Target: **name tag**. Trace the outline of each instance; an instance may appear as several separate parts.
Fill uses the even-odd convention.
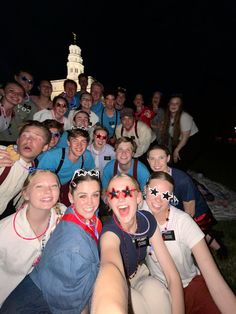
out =
[[[104,160],[111,160],[111,156],[104,156]]]
[[[133,239],[133,241],[135,244],[136,248],[145,247],[147,247],[149,244],[149,238],[147,237],[141,237],[143,238],[139,238]]]
[[[162,233],[162,237],[164,241],[174,241],[175,239],[175,235],[174,230],[169,230],[167,231],[166,231]]]

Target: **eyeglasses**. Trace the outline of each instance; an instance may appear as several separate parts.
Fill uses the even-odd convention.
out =
[[[27,82],[31,85],[35,84],[34,83],[34,81],[27,78],[28,77],[22,76],[21,79],[22,81]]]
[[[60,103],[56,103],[56,107],[68,108],[67,107],[67,105],[63,103],[64,104]]]
[[[61,132],[51,132],[52,137],[55,137],[59,138],[61,134],[59,133]]]
[[[96,134],[96,138],[100,139],[107,140],[107,136],[104,136],[100,134]]]
[[[115,199],[120,199],[122,195],[125,198],[129,196],[129,197],[133,197],[132,192],[137,191],[137,189],[130,189],[127,185],[125,189],[126,190],[116,190],[113,188],[112,187],[112,191],[108,192],[106,192],[106,194],[110,199],[117,198]]]

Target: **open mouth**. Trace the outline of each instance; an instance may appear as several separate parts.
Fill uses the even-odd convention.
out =
[[[127,205],[122,205],[118,206],[119,213],[121,217],[127,216],[129,212],[129,206]]]

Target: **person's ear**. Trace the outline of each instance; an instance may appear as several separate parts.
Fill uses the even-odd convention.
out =
[[[170,160],[170,155],[168,155],[167,158],[167,164]]]
[[[75,203],[74,202],[73,196],[69,191],[68,194],[68,198],[71,204]]]
[[[45,144],[42,150],[42,152],[47,151],[49,148],[49,144]]]
[[[28,193],[27,193],[25,189],[22,193],[22,195],[25,201],[28,201],[29,199]]]
[[[143,197],[142,192],[139,191],[137,197],[137,204],[139,204],[143,201]]]

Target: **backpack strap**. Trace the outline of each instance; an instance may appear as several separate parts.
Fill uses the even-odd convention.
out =
[[[61,159],[57,168],[55,171],[55,174],[58,174],[64,162],[65,156],[65,148],[62,148],[62,152]]]
[[[137,138],[138,140],[139,138],[137,130],[137,125],[138,121],[135,121],[135,134]]]
[[[3,183],[9,173],[11,169],[11,167],[5,167],[5,168],[0,176],[0,185]]]
[[[134,125],[135,129],[135,134],[138,140],[139,138],[137,128],[137,122],[139,121],[135,121],[135,127]],[[121,135],[123,138],[123,135],[124,129],[122,125],[121,130]]]
[[[114,171],[113,172],[114,176],[117,175],[118,169],[118,162],[119,161],[115,160],[114,165]]]
[[[133,176],[137,181],[137,173],[138,159],[135,158],[134,160],[133,171]]]
[[[81,169],[83,169],[84,165],[84,155],[82,155]]]

